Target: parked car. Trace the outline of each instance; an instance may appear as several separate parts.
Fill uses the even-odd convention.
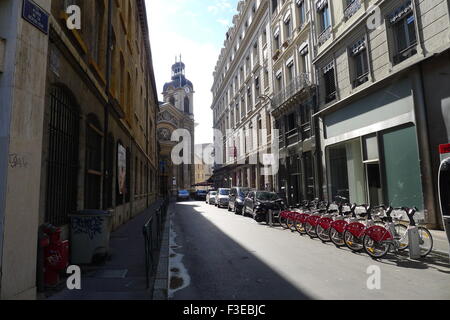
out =
[[[207,191],[205,190],[197,190],[195,193],[195,200],[200,201],[206,201]]]
[[[229,198],[228,211],[232,211],[236,213],[237,214],[242,214],[242,212],[244,205],[245,199],[248,194],[251,190],[250,188],[244,187],[233,187],[232,189],[231,187]]]
[[[190,195],[189,191],[185,190],[179,190],[177,196],[177,201],[186,201],[190,200]]]
[[[285,203],[283,199],[281,199],[277,193],[265,191],[252,191],[248,193],[244,203],[243,215],[249,214],[258,222],[268,221],[268,214],[269,210],[273,210],[274,214],[274,219],[279,219],[279,215],[285,207]]]
[[[220,188],[217,193],[216,195],[215,206],[219,208],[224,207],[228,207],[230,190],[229,188]]]
[[[214,204],[215,204],[215,202],[217,191],[212,191],[208,192],[208,193],[206,197],[206,203],[211,205]]]

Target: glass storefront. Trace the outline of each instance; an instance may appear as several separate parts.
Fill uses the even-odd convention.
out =
[[[387,204],[397,207],[405,206],[410,208],[415,206],[423,210],[423,198],[416,131],[414,125],[409,125],[395,128],[362,137],[331,146],[326,149],[328,182],[328,187],[331,200],[335,200],[336,195],[348,198],[350,202],[360,204],[369,203],[373,205]]]

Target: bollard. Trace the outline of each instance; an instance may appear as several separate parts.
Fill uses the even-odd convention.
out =
[[[418,228],[417,226],[409,226],[407,233],[408,231],[409,251],[409,255],[411,259],[420,259],[421,257],[420,244],[420,239],[419,235]]]
[[[273,227],[273,210],[269,210],[269,214],[268,212],[269,218],[269,226],[272,227]]]

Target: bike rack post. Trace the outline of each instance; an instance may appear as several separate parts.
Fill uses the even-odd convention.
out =
[[[418,228],[417,226],[410,226],[408,229],[409,251],[409,255],[411,259],[420,259],[421,257],[420,244],[420,239],[419,235]]]
[[[269,210],[269,214],[268,212],[269,218],[269,226],[272,227],[273,227],[273,210]]]
[[[410,210],[406,213],[410,221],[410,224],[408,228],[408,232],[409,250],[409,255],[411,259],[418,259],[421,257],[420,246],[420,239],[419,235],[418,228],[414,219],[414,215],[417,209],[408,209]]]

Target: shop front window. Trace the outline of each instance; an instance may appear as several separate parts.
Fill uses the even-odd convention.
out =
[[[411,207],[415,206],[421,210],[424,208],[422,187],[421,180],[421,174],[419,162],[418,144],[414,125],[384,132],[381,136],[382,148],[384,159],[384,167],[386,183],[386,195],[388,203],[395,207],[403,207],[401,206]]]
[[[352,203],[363,204],[366,202],[364,173],[364,169],[361,151],[361,146],[360,139],[356,139],[349,142],[330,147],[327,152],[329,173],[330,189],[331,200],[334,200],[336,196],[346,197]]]

